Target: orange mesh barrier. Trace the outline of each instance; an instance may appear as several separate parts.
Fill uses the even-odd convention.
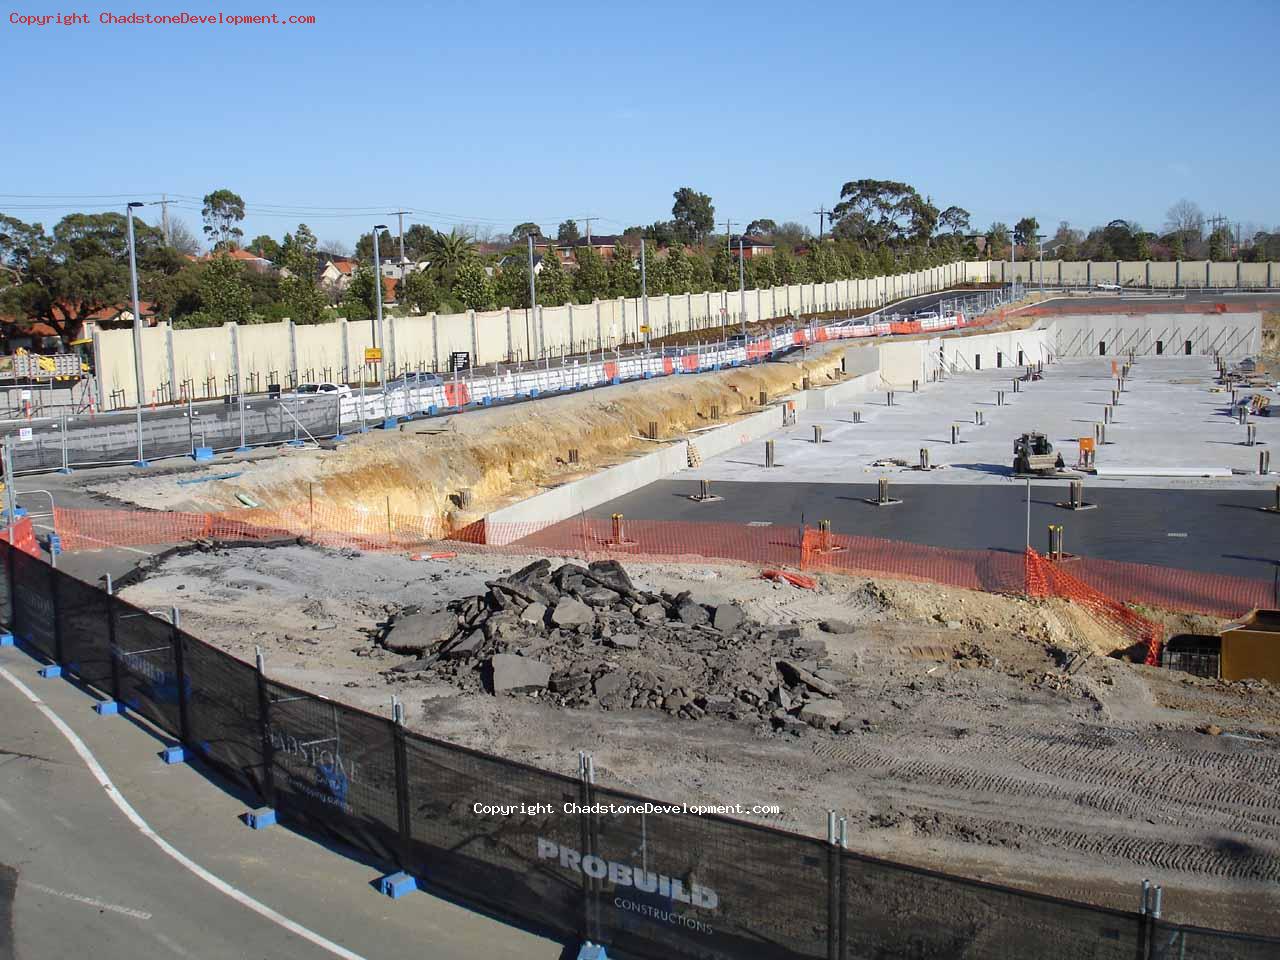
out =
[[[1273,585],[1266,581],[1083,557],[1052,563],[1032,551],[962,550],[793,527],[580,517],[552,524],[538,522],[503,524],[479,521],[461,530],[447,532],[435,518],[305,503],[280,509],[248,509],[216,514],[58,508],[55,521],[66,551],[97,549],[112,546],[166,545],[202,539],[263,541],[303,537],[322,546],[427,553],[439,551],[558,555],[588,558],[606,556],[689,562],[727,562],[914,580],[980,591],[1068,598],[1095,611],[1137,642],[1159,644],[1154,625],[1127,609],[1126,603],[1233,618],[1253,608],[1273,605]]]
[[[0,541],[9,541],[11,537],[15,548],[33,556],[39,557],[41,552],[35,536],[32,520],[28,517],[23,517],[10,527],[0,527]]]

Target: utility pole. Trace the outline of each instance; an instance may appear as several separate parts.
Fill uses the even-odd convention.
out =
[[[643,341],[647,349],[649,342],[649,324],[647,292],[646,251],[647,241],[641,236],[640,260],[642,292],[641,296],[642,310],[642,324],[644,328]]]
[[[824,222],[824,217],[829,219],[831,215],[828,211],[825,210],[825,205],[821,206],[820,207],[819,211],[812,212],[819,217],[819,241],[822,241],[824,236],[824,230],[823,226]]]
[[[386,383],[386,374],[388,358],[385,354],[385,341],[383,335],[383,286],[380,266],[379,232],[386,229],[386,225],[375,225],[373,229],[373,247],[375,271],[375,302],[376,312],[375,316],[377,345],[384,353],[379,362],[380,378],[384,402],[384,414],[387,406]]]
[[[586,217],[581,219],[586,223],[585,234],[587,245],[590,246],[591,236],[591,222],[599,217]]]
[[[732,227],[734,222],[730,220],[726,220],[724,223],[726,228],[727,248],[729,253],[732,254]]]
[[[133,210],[144,205],[140,202],[130,202],[126,206],[131,298],[133,311],[133,340],[135,375],[136,440],[137,454],[134,466],[144,468],[148,466],[144,456],[143,437],[143,418],[142,413],[145,392],[143,368],[141,332],[142,318],[138,290],[133,218]]]
[[[405,261],[404,234],[403,218],[406,213],[410,213],[412,211],[399,210],[394,212],[394,215],[398,217],[399,247],[400,269],[400,279],[403,280],[405,275],[404,269]]]
[[[167,195],[162,194],[162,199],[160,203],[162,210],[162,232],[167,246],[171,244],[171,236],[169,219],[167,209]]]
[[[744,264],[743,245],[743,238],[739,235],[738,246],[739,272],[740,290],[740,316],[742,332],[745,339],[747,331],[745,300]]]

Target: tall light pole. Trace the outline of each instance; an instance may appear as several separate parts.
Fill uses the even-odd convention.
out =
[[[641,281],[642,291],[641,295],[642,313],[641,321],[644,329],[643,336],[644,343],[647,348],[649,341],[649,318],[647,296],[646,252],[647,242],[642,235],[640,253]]]
[[[137,445],[135,467],[146,468],[148,464],[144,456],[142,429],[142,413],[145,391],[142,356],[141,329],[142,320],[138,289],[134,230],[133,223],[133,209],[144,206],[142,202],[128,202],[126,210],[127,234],[133,316],[133,343],[135,367],[136,413],[136,437]]]
[[[536,286],[533,235],[527,235],[529,275],[529,291],[530,307],[526,314],[526,344],[530,360],[533,361],[533,343],[531,337],[531,316],[536,312]]]
[[[740,296],[740,316],[742,333],[745,339],[747,331],[745,301],[744,265],[743,246],[743,239],[740,234],[738,242],[739,266]]]
[[[385,341],[383,335],[383,286],[380,265],[379,232],[388,228],[384,225],[374,225],[373,230],[373,245],[376,289],[375,294],[376,340],[378,347],[385,352],[379,361],[380,379],[383,392],[384,408],[384,414],[387,406],[386,385],[386,370]]]
[[[1044,291],[1044,277],[1043,273],[1044,267],[1044,248],[1043,241],[1046,235],[1038,234],[1036,236],[1039,249],[1039,292],[1043,297]]]

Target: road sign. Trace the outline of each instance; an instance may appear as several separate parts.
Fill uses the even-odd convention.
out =
[[[29,427],[24,427],[19,429],[18,434],[18,441],[27,441],[33,439],[33,429]]]
[[[365,363],[377,363],[382,361],[382,352],[381,348],[374,347],[370,347],[364,349],[364,359]]]
[[[643,334],[647,334],[651,332],[650,326],[646,325],[641,325],[638,330]]]

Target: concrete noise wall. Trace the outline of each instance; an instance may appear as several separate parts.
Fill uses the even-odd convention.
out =
[[[1132,351],[1141,356],[1220,354],[1225,357],[1242,357],[1257,354],[1261,344],[1261,312],[1246,313],[1200,314],[1182,313],[1059,315],[1045,325],[1054,346],[1055,355],[1063,357],[1122,356]]]
[[[1031,259],[1014,262],[969,262],[964,264],[966,277],[970,281],[1007,283],[1016,281],[1028,284],[1077,285],[1117,284],[1130,287],[1260,289],[1280,287],[1280,264],[1268,263],[1189,261],[1166,262],[1148,261],[1127,261],[1081,262],[1050,260]]]
[[[143,403],[214,398],[235,392],[238,377],[247,389],[263,390],[272,381],[287,387],[302,380],[373,381],[379,377],[364,365],[364,350],[378,345],[372,320],[299,326],[287,320],[278,323],[174,330],[167,323],[143,331]],[[645,305],[641,298],[625,298],[588,304],[404,317],[385,316],[382,349],[389,379],[407,370],[447,370],[452,353],[467,352],[473,364],[518,362],[570,353],[586,353],[642,342]],[[647,306],[649,337],[707,330],[706,340],[718,340],[721,326],[736,327],[745,312],[748,323],[796,314],[879,307],[890,300],[940,290],[969,279],[966,265],[958,263],[894,276],[752,289],[649,296]],[[136,399],[132,331],[102,330],[94,333],[100,407],[132,405]]]

